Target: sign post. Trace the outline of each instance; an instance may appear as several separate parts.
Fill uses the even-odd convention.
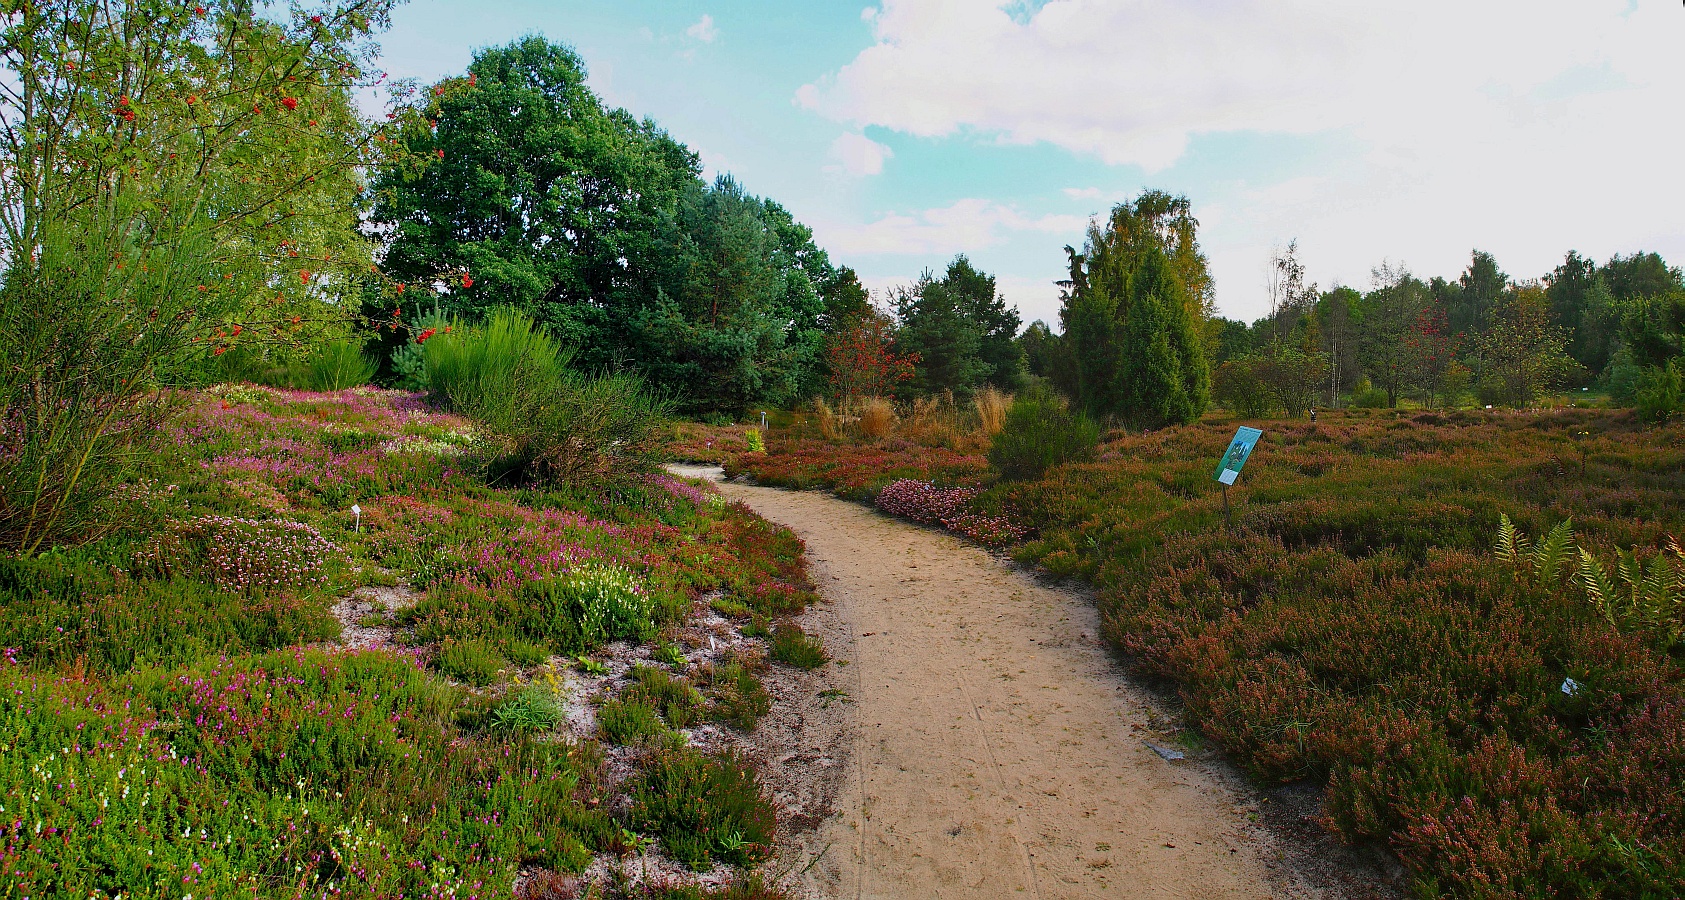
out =
[[[1226,526],[1232,531],[1232,520],[1227,492],[1227,488],[1235,482],[1254,447],[1262,435],[1262,430],[1241,425],[1237,430],[1216,471],[1215,478],[1223,487],[1223,494]]]

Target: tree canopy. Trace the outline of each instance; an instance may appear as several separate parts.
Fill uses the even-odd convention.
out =
[[[756,402],[783,403],[818,388],[824,378],[819,355],[825,313],[859,303],[852,274],[843,275],[813,242],[811,233],[778,204],[751,195],[729,176],[704,184],[695,154],[652,122],[604,105],[586,83],[585,65],[573,49],[534,36],[477,53],[465,77],[447,79],[416,97],[417,123],[400,138],[425,167],[390,167],[379,173],[374,224],[390,236],[383,267],[395,278],[439,285],[438,304],[443,312],[475,318],[498,306],[526,312],[576,351],[578,363],[591,368],[630,366],[677,396],[686,412],[739,411]]]

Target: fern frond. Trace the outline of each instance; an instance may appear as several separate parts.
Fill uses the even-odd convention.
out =
[[[1536,576],[1543,583],[1554,585],[1559,579],[1565,563],[1569,557],[1568,552],[1573,540],[1571,519],[1566,519],[1555,527],[1543,538],[1538,541],[1533,549],[1532,560]]]
[[[1600,610],[1612,626],[1617,625],[1614,609],[1615,599],[1619,593],[1619,589],[1605,571],[1599,560],[1588,551],[1580,548],[1579,553],[1580,560],[1577,577],[1581,585],[1586,591],[1593,604]]]
[[[1644,575],[1644,568],[1642,562],[1633,551],[1617,551],[1618,562],[1617,567],[1618,575],[1628,594],[1635,597],[1641,592]]]
[[[1499,559],[1510,564],[1518,564],[1522,554],[1526,549],[1526,538],[1516,527],[1507,514],[1501,514],[1498,535],[1495,550]]]

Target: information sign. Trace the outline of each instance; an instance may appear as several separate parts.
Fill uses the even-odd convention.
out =
[[[1215,475],[1216,480],[1226,486],[1234,484],[1253,448],[1262,435],[1261,430],[1252,427],[1240,426],[1237,431],[1222,459]]]

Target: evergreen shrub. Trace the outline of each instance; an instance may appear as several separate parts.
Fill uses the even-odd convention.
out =
[[[1030,392],[1015,401],[1007,412],[1001,432],[995,436],[987,455],[991,466],[1008,480],[1025,480],[1038,478],[1048,469],[1067,462],[1092,460],[1100,435],[1099,427],[1081,412],[1072,413],[1063,399],[1044,388]]]

